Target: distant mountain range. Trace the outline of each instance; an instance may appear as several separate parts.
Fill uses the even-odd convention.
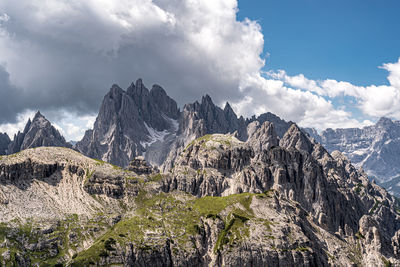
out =
[[[357,167],[365,170],[371,179],[374,179],[395,195],[400,196],[400,121],[393,121],[390,119],[382,117],[375,125],[365,127],[361,129],[357,128],[337,129],[327,129],[320,134],[313,129],[308,128],[304,129],[309,135],[322,144],[330,152],[337,150],[341,152],[350,159],[353,164]]]
[[[46,147],[52,146],[72,148],[72,145],[65,141],[65,139],[53,125],[38,111],[35,115],[32,121],[29,119],[23,131],[15,134],[12,142],[6,133],[2,134],[0,132],[0,155],[13,154],[21,151],[26,149],[45,146]]]
[[[182,111],[160,86],[155,85],[148,91],[140,79],[125,90],[114,84],[104,98],[95,124],[73,148],[40,112],[27,122],[25,129],[14,136],[13,141],[5,134],[0,134],[0,152],[8,155],[0,157],[0,266],[299,266],[400,266],[400,200],[370,179],[363,170],[355,168],[340,151],[328,152],[322,144],[326,144],[330,150],[341,150],[360,165],[373,168],[375,175],[397,174],[396,160],[398,123],[383,118],[376,125],[360,129],[328,129],[319,135],[314,129],[302,129],[292,122],[287,122],[270,113],[250,118],[237,117],[228,102],[223,109],[213,103],[210,96],[204,96],[201,101],[185,105]],[[391,188],[395,188],[396,178],[386,183]]]
[[[113,85],[103,100],[93,129],[88,130],[81,141],[70,144],[62,136],[39,111],[32,120],[28,122],[23,132],[18,132],[12,140],[5,134],[0,134],[0,155],[11,154],[29,148],[43,146],[73,147],[85,155],[105,161],[120,166],[127,166],[131,160],[138,156],[143,156],[150,163],[159,167],[164,171],[171,169],[176,158],[190,142],[199,137],[209,134],[219,133],[223,134],[230,133],[234,134],[239,140],[246,141],[248,136],[249,125],[260,125],[267,121],[274,123],[277,136],[281,138],[293,122],[288,122],[269,112],[249,118],[238,117],[228,102],[223,109],[215,105],[210,96],[206,95],[198,102],[186,104],[181,112],[174,100],[168,96],[164,89],[158,85],[153,85],[149,91],[140,78],[125,90],[121,89],[118,85]],[[338,150],[348,157],[355,166],[363,168],[368,174],[370,178],[374,179],[394,194],[400,196],[400,122],[391,120],[387,118],[381,118],[375,125],[362,128],[334,129],[327,129],[319,134],[315,129],[309,128],[301,129],[323,145],[330,152]]]

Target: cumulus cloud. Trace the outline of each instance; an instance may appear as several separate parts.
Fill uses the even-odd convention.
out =
[[[259,114],[270,111],[288,120],[292,120],[304,127],[313,127],[319,130],[328,128],[349,127],[362,127],[373,123],[367,120],[361,122],[354,119],[352,113],[342,108],[335,107],[332,102],[326,99],[322,96],[315,93],[315,83],[307,81],[303,84],[312,84],[311,90],[302,90],[296,89],[286,86],[284,81],[277,79],[277,75],[272,79],[268,79],[260,75],[254,75],[242,81],[241,86],[241,90],[249,92],[248,97],[232,105],[241,113],[249,115],[253,113]],[[307,89],[304,85],[302,89]]]
[[[0,132],[6,132],[9,136],[12,139],[15,134],[23,130],[28,120],[33,118],[35,114],[36,113],[32,110],[27,110],[18,114],[16,119],[15,122],[11,123],[5,123],[0,125]]]
[[[19,108],[44,108],[53,109],[61,106],[83,112],[97,111],[103,95],[114,82],[125,88],[135,79],[142,77],[147,84],[157,83],[168,89],[168,93],[182,104],[196,99],[205,93],[211,93],[218,101],[236,88],[240,77],[249,72],[257,72],[263,65],[263,61],[259,56],[263,48],[263,36],[257,23],[249,20],[236,21],[237,0],[212,1],[190,0],[161,1],[139,0],[67,1],[61,0],[41,1],[23,0],[16,2],[12,0],[5,0],[0,2],[0,12],[4,11],[8,19],[1,24],[2,32],[0,39],[0,60],[9,74],[12,84],[25,90],[14,97],[19,99],[28,98],[31,103],[23,105]],[[232,97],[237,99],[239,95],[234,91]]]
[[[289,76],[285,71],[269,72],[268,75],[272,79],[280,81],[284,84],[308,92],[312,92],[317,95],[330,98],[345,97],[353,97],[356,101],[357,108],[365,115],[374,118],[384,116],[400,120],[400,57],[398,61],[399,62],[382,64],[384,65],[380,68],[387,70],[389,72],[388,77],[389,85],[381,85],[357,86],[347,82],[330,79],[317,81],[307,79],[304,75]]]
[[[155,83],[162,85],[180,105],[196,100],[208,92],[217,104],[229,100],[241,115],[247,116],[269,111],[302,124],[319,128],[351,125],[356,126],[364,124],[353,119],[349,111],[334,106],[328,98],[349,92],[350,84],[331,80],[322,82],[310,80],[301,75],[290,77],[283,71],[266,75],[262,72],[265,62],[262,56],[264,42],[260,24],[248,19],[239,22],[236,16],[238,9],[237,0],[216,0],[212,1],[192,0],[76,0],[72,1],[60,0],[1,0],[0,8],[0,125],[18,125],[21,115],[32,110],[40,109],[48,118],[60,128],[67,139],[77,139],[83,134],[87,120],[91,124],[103,97],[111,84],[116,83],[125,88],[134,80],[141,77],[148,86]],[[391,87],[367,88],[372,92],[383,90],[395,98],[390,104],[383,96],[368,99],[366,89],[355,86],[350,87],[358,99],[362,93],[360,108],[369,114],[386,114],[387,106],[396,103],[394,85],[399,84],[397,64],[386,64],[382,67],[388,70]]]

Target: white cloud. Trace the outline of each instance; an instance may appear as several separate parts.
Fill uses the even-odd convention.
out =
[[[206,93],[210,94],[217,104],[228,99],[240,114],[247,116],[270,111],[286,119],[298,122],[303,126],[311,126],[321,129],[328,127],[359,126],[368,123],[355,120],[351,112],[333,105],[329,99],[346,95],[356,97],[359,108],[368,116],[387,116],[400,117],[397,107],[399,102],[400,63],[386,64],[381,67],[389,71],[390,86],[376,86],[362,87],[334,80],[316,81],[308,79],[303,75],[289,76],[283,71],[265,75],[262,70],[266,61],[261,57],[264,41],[260,25],[248,19],[238,21],[236,15],[238,8],[237,0],[216,0],[212,1],[194,0],[72,0],[1,0],[0,5],[0,57],[0,85],[5,84],[7,89],[7,98],[0,98],[0,123],[11,121],[10,117],[28,110],[40,109],[53,122],[60,127],[68,140],[80,138],[87,127],[93,125],[94,117],[85,115],[96,113],[105,93],[113,82],[125,87],[137,78],[142,77],[146,84],[157,83],[163,86],[172,97],[182,104],[196,100]],[[0,128],[12,132],[19,118],[7,127],[2,124]]]
[[[390,85],[381,85],[357,86],[347,82],[330,79],[319,81],[309,80],[301,74],[296,76],[290,76],[284,71],[272,72],[268,73],[269,78],[280,81],[285,85],[287,85],[313,93],[318,96],[331,98],[348,96],[356,98],[356,106],[365,116],[373,118],[384,116],[396,119],[400,119],[400,58],[399,61],[395,63],[389,63],[385,64],[381,67],[389,72],[388,79]],[[354,120],[349,120],[344,123],[344,125],[354,126]],[[343,115],[338,118],[346,117],[352,114],[341,113]],[[336,114],[340,114],[339,110],[335,110]],[[338,125],[342,124],[339,119]],[[312,117],[306,120],[312,120]]]
[[[31,110],[26,110],[23,112],[18,114],[17,117],[16,122],[12,123],[5,123],[0,125],[0,132],[6,132],[12,140],[14,135],[18,133],[18,131],[23,131],[24,128],[28,120],[33,118],[35,114],[35,111]]]
[[[75,113],[73,113],[63,110],[56,112],[52,112],[48,114],[43,114],[61,134],[65,137],[67,141],[80,141],[84,134],[86,129],[92,128],[96,117],[95,115],[89,115],[81,116]],[[28,120],[30,119],[32,120],[36,112],[32,110],[27,110],[23,112],[18,114],[16,122],[12,123],[5,123],[0,125],[0,133],[5,132],[13,139],[13,136],[19,131],[23,131]]]
[[[0,15],[0,22],[7,22],[9,20],[9,16],[5,13],[1,14]]]
[[[95,121],[96,117],[95,115],[86,115],[82,116],[78,114],[69,112],[65,110],[59,112],[53,113],[49,113],[48,116],[44,114],[51,122],[57,122],[51,124],[65,137],[67,141],[77,141],[81,140],[86,130],[92,128]]]
[[[242,81],[241,87],[244,92],[247,92],[247,97],[241,101],[231,104],[240,113],[248,116],[254,113],[259,114],[269,111],[274,113],[287,120],[291,120],[296,122],[303,127],[313,127],[319,130],[328,128],[349,127],[360,127],[370,125],[371,121],[366,121],[360,122],[352,118],[352,113],[336,107],[329,101],[319,95],[315,94],[315,90],[305,91],[286,87],[284,81],[273,79],[267,79],[260,75],[253,75]],[[306,83],[314,86],[314,83]],[[303,89],[308,89],[305,85]],[[287,80],[293,81],[292,78]],[[297,84],[304,84],[299,82]],[[278,76],[274,76],[276,79]]]

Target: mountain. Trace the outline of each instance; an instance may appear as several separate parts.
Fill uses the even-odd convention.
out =
[[[254,121],[246,129],[247,141],[240,141],[235,134],[209,134],[193,140],[175,160],[174,167],[166,173],[160,173],[141,157],[134,160],[125,170],[102,161],[88,158],[68,148],[46,147],[26,150],[0,158],[0,263],[21,266],[47,265],[52,266],[330,266],[398,266],[400,262],[400,211],[398,201],[379,186],[369,181],[365,173],[354,168],[341,152],[329,153],[319,144],[311,140],[293,123],[280,139],[273,123]]]
[[[8,145],[9,145],[11,141],[8,135],[6,134],[8,133],[0,133],[0,155],[6,155],[7,153]]]
[[[32,121],[29,119],[23,131],[24,132],[19,132],[15,135],[13,140],[8,146],[7,154],[13,154],[29,148],[32,148],[44,146],[71,147],[71,145],[65,141],[64,137],[60,134],[58,130],[52,126],[50,122],[38,111],[35,115]]]
[[[400,176],[400,121],[393,121],[387,118],[382,117],[375,125],[365,127],[361,129],[357,128],[339,129],[327,129],[319,135],[314,130],[306,129],[309,134],[324,145],[328,151],[338,150],[348,157],[355,166],[363,168],[367,172],[369,176],[386,185],[390,184],[391,180]],[[400,192],[397,187],[392,188],[389,186],[388,190],[400,196]]]
[[[160,86],[154,85],[150,91],[144,86],[140,78],[125,91],[116,85],[113,85],[110,91],[104,98],[97,118],[95,122],[93,130],[88,130],[81,141],[76,144],[76,148],[84,154],[90,157],[100,159],[121,166],[126,166],[134,157],[144,154],[153,147],[157,147],[156,151],[160,154],[166,153],[167,146],[160,147],[160,143],[167,142],[172,139],[176,135],[179,113],[176,102],[170,98]],[[157,158],[152,161],[159,162]],[[151,152],[147,156],[151,156]]]
[[[81,141],[74,146],[82,153],[90,157],[100,159],[119,166],[127,166],[131,160],[138,156],[142,156],[153,165],[160,166],[162,170],[166,171],[171,168],[175,159],[190,142],[197,138],[207,134],[220,133],[224,134],[236,132],[236,136],[244,142],[247,138],[247,125],[255,121],[262,123],[268,120],[274,122],[279,136],[282,137],[284,133],[292,123],[288,123],[271,113],[266,113],[250,119],[238,118],[228,102],[223,109],[214,104],[209,95],[204,96],[200,102],[196,101],[193,103],[184,105],[183,110],[179,110],[175,101],[168,96],[163,88],[155,84],[150,91],[144,85],[140,78],[125,91],[117,85],[113,86],[104,98],[93,129],[87,131]]]

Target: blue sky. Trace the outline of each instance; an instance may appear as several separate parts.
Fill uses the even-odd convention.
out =
[[[350,82],[356,85],[387,84],[387,71],[377,68],[384,63],[396,62],[400,55],[400,0],[325,0],[239,0],[239,11],[238,16],[241,21],[246,17],[257,21],[262,27],[265,42],[264,47],[264,53],[269,53],[265,69],[270,70],[284,69],[289,75],[304,74],[307,78],[317,80],[327,78]]]

